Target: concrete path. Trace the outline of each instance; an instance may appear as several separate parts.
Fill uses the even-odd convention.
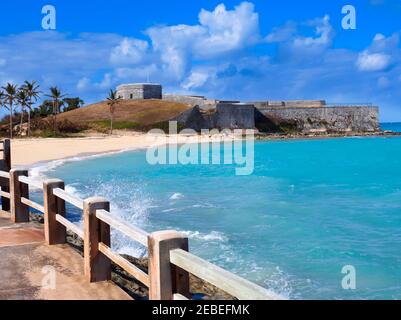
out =
[[[68,245],[47,246],[44,242],[44,236],[42,226],[31,223],[25,224],[12,224],[6,214],[0,212],[0,300],[30,300],[34,299],[55,300],[128,300],[132,299],[121,289],[111,282],[88,284],[83,277],[83,258]]]

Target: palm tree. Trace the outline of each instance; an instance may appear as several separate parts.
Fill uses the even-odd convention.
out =
[[[21,88],[17,93],[17,101],[19,105],[21,107],[21,111],[20,130],[20,135],[22,135],[22,130],[24,115],[25,111],[28,106],[29,102],[29,99],[27,95],[26,91]]]
[[[28,128],[27,133],[29,137],[30,135],[30,124],[32,108],[33,104],[36,103],[39,98],[40,91],[37,89],[39,89],[39,85],[35,81],[29,82],[30,81],[25,81],[23,87],[22,85],[21,89],[24,90],[28,98],[28,102],[27,106],[28,110]]]
[[[0,112],[4,106],[4,108],[7,108],[6,103],[5,97],[5,93],[1,90],[0,91]]]
[[[13,137],[13,106],[16,101],[17,97],[17,86],[9,83],[4,87],[1,88],[5,91],[5,100],[7,104],[8,102],[8,108],[10,112],[10,139],[14,138]]]
[[[56,131],[57,114],[61,113],[60,112],[60,107],[61,107],[63,103],[62,99],[67,95],[62,95],[61,92],[58,87],[50,87],[50,95],[47,95],[48,98],[49,96],[52,100],[52,104],[53,108],[52,112],[53,116],[53,131],[55,135]]]
[[[109,95],[107,98],[108,102],[106,103],[109,105],[110,117],[110,133],[112,136],[113,132],[113,120],[115,108],[115,106],[119,104],[121,99],[121,97],[117,97],[117,91],[110,89]]]
[[[5,95],[3,91],[1,89],[0,92],[0,111],[2,107],[5,107]]]

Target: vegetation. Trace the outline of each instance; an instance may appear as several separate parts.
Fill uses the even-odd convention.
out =
[[[52,109],[53,129],[53,134],[56,135],[57,127],[57,116],[60,112],[60,109],[64,102],[62,99],[66,96],[62,95],[61,92],[57,86],[53,87],[50,87],[50,95],[45,95],[50,98],[51,98],[52,105]]]
[[[81,108],[84,104],[84,101],[78,97],[74,97],[76,98],[64,98],[63,101],[64,105],[66,105],[63,110],[63,112],[67,112]]]
[[[28,127],[27,132],[28,138],[30,135],[31,115],[32,111],[32,107],[34,103],[36,103],[39,98],[39,93],[40,95],[39,89],[39,85],[34,81],[30,82],[26,80],[21,88],[23,92],[25,92],[26,95],[28,99],[27,103],[28,113]],[[22,122],[21,125],[22,127]]]
[[[10,139],[14,138],[13,137],[13,107],[16,101],[17,97],[17,86],[10,83],[9,83],[4,87],[1,88],[4,90],[4,98],[5,102],[4,106],[10,111],[9,115],[10,135]]]
[[[117,96],[117,92],[110,89],[109,95],[107,98],[108,102],[107,103],[109,107],[110,115],[110,133],[112,136],[113,132],[113,121],[115,109],[116,105],[118,105],[121,99],[121,98]]]
[[[78,97],[70,98],[63,94],[58,87],[51,87],[49,95],[45,95],[48,99],[42,100],[41,104],[35,107],[41,97],[37,81],[26,81],[20,86],[9,83],[0,89],[0,111],[7,110],[7,115],[0,119],[0,134],[4,135],[8,134],[11,139],[16,132],[20,136],[31,136],[32,133],[37,136],[56,136],[61,134],[78,132],[87,128],[80,124],[74,124],[72,121],[64,120],[58,123],[57,116],[61,111],[66,112],[78,109],[84,105],[84,101]],[[60,110],[64,106],[64,110]],[[52,118],[50,122],[48,118]]]
[[[53,137],[74,136],[83,131],[93,131],[112,134],[114,130],[124,130],[147,131],[153,128],[168,129],[168,121],[189,109],[188,105],[161,100],[123,100],[118,97],[116,91],[110,90],[108,98],[104,101],[87,106],[83,109],[84,101],[78,97],[68,97],[56,86],[49,88],[47,95],[41,92],[39,85],[36,81],[26,81],[20,86],[8,83],[0,89],[0,111],[2,111],[2,118],[0,118],[0,135],[13,137],[17,135],[21,137],[28,136]]]

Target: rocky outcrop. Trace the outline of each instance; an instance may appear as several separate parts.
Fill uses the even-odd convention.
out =
[[[249,104],[245,104],[219,103],[215,109],[206,111],[196,106],[185,112],[173,120],[177,120],[181,127],[193,129],[199,131],[202,129],[256,129],[260,132],[265,133],[308,134],[356,133],[371,133],[380,131],[379,120],[379,109],[376,107],[330,107],[326,106],[318,108],[317,103],[312,107],[301,107],[275,106],[258,104],[259,108]]]
[[[276,123],[281,123],[286,122],[291,124],[287,131],[303,133],[331,133],[354,132],[376,132],[380,131],[379,120],[379,109],[376,107],[319,107],[312,108],[290,107],[265,107],[259,109],[262,114],[271,119],[275,119]]]

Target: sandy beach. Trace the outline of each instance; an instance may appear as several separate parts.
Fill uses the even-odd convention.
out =
[[[130,150],[145,149],[151,146],[165,144],[168,140],[163,136],[155,136],[149,137],[147,134],[139,133],[126,134],[107,136],[91,136],[79,138],[47,138],[15,139],[11,141],[12,166],[24,166],[28,167],[38,163],[68,158],[121,151],[124,150]],[[211,138],[207,136],[195,136],[175,135],[170,137],[178,143],[191,143],[211,141],[213,139],[221,139],[221,136],[215,136]]]

